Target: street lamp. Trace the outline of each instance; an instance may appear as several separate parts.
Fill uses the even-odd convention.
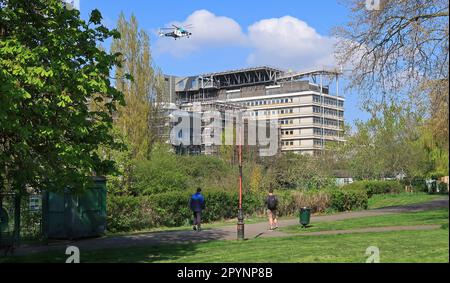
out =
[[[240,110],[239,114],[240,114],[238,118],[239,128],[239,142],[238,146],[239,164],[239,203],[238,214],[237,235],[237,239],[239,240],[243,240],[244,238],[244,218],[242,206],[242,180],[243,174],[242,161],[242,150],[243,138],[243,134],[242,132],[244,127],[243,122],[242,113]]]

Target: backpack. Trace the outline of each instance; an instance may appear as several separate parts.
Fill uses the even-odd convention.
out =
[[[272,196],[268,196],[267,202],[267,206],[269,210],[275,210],[277,209],[278,201],[277,197],[274,195],[270,195]]]

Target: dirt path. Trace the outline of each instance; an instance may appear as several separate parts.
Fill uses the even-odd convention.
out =
[[[76,246],[81,250],[91,250],[111,248],[145,246],[163,244],[196,243],[206,242],[214,240],[236,240],[236,226],[228,226],[224,227],[205,230],[200,232],[190,231],[180,231],[158,232],[134,235],[111,237],[106,237],[69,242],[69,241],[50,244],[47,246],[22,246],[15,251],[16,255],[30,254],[31,253],[65,249],[66,246],[72,245]],[[375,216],[406,212],[423,211],[449,207],[449,198],[442,200],[437,200],[420,204],[390,207],[372,210],[350,212],[331,215],[319,216],[311,216],[311,223],[319,222],[343,220],[348,219]],[[435,225],[424,225],[420,226],[408,226],[386,227],[368,228],[351,230],[311,232],[306,235],[323,235],[328,234],[373,232],[388,231],[413,230],[436,229]],[[267,223],[245,224],[245,235],[247,239],[263,237],[272,237],[293,236],[293,234],[289,234],[277,231],[268,231]],[[298,219],[291,219],[278,222],[280,227],[298,225]]]

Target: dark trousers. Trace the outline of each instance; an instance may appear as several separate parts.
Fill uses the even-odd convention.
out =
[[[198,226],[199,228],[201,224],[201,212],[193,212],[193,224]]]

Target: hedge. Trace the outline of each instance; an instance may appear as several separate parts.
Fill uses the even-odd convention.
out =
[[[395,194],[400,193],[403,189],[403,185],[398,181],[359,181],[343,186],[342,189],[347,191],[350,190],[361,191],[365,191],[369,198],[376,194]]]
[[[188,201],[191,194],[187,192],[171,192],[158,194],[151,196],[109,196],[107,201],[108,209],[107,229],[112,232],[134,231],[163,226],[174,227],[178,226],[189,225],[192,215],[188,205]],[[279,203],[278,211],[280,216],[296,215],[301,207],[306,206],[312,208],[313,212],[323,212],[330,208],[339,211],[345,211],[354,209],[367,208],[367,194],[360,191],[326,190],[316,191],[283,191],[277,192]],[[233,192],[215,191],[205,193],[206,209],[203,214],[203,221],[208,222],[224,219],[231,219],[237,217],[238,194]],[[263,215],[266,193],[243,194],[243,208],[246,215]]]

